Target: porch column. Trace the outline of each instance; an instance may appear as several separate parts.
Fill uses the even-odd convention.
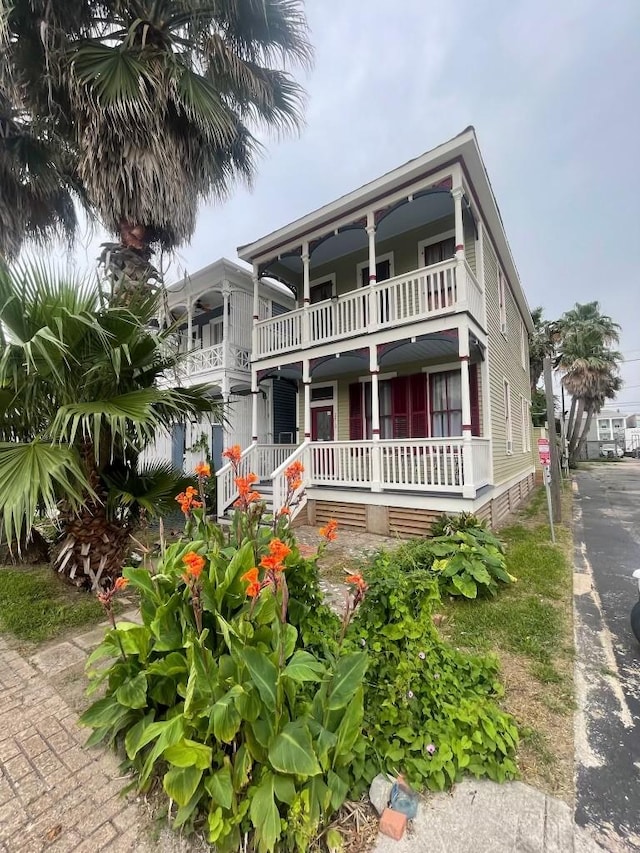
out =
[[[258,443],[258,397],[260,393],[258,383],[257,369],[253,368],[252,371],[252,380],[251,384],[252,396],[252,443]]]
[[[380,492],[383,490],[382,485],[382,449],[380,443],[379,377],[379,368],[377,356],[377,345],[370,345],[370,363],[372,411],[372,438],[373,442],[371,468],[371,488],[373,492]]]
[[[309,311],[310,309],[310,264],[309,245],[308,241],[304,241],[302,245],[303,279],[303,307],[302,330],[302,338],[303,344],[308,344],[311,340],[310,317]]]
[[[470,355],[469,342],[469,333],[467,326],[458,326],[458,337],[461,383],[462,432],[463,436],[463,498],[475,498],[476,492],[473,473],[471,411],[469,368]]]
[[[230,311],[229,313],[231,290],[230,284],[226,279],[222,283],[223,307],[223,326],[222,349],[222,368],[225,375],[222,379],[226,378],[226,372],[230,366]]]
[[[193,319],[193,313],[192,298],[190,293],[187,298],[187,342],[186,351],[189,352],[192,348]]]
[[[304,359],[303,366],[304,400],[304,441],[308,443],[311,439],[311,381],[309,371],[309,361]]]
[[[467,302],[466,285],[464,231],[462,201],[464,193],[462,187],[456,187],[450,191],[454,201],[455,239],[455,255],[457,263],[456,270],[456,280],[457,302],[459,307]]]
[[[258,357],[258,340],[257,327],[256,325],[259,319],[259,284],[260,280],[259,273],[259,267],[254,262],[252,279],[253,283],[253,315],[252,338],[251,356],[252,360]]]
[[[368,237],[369,270],[368,321],[369,332],[377,329],[379,324],[379,319],[377,315],[377,307],[375,287],[377,280],[376,253],[375,238],[376,233],[375,222],[375,212],[370,210],[367,214],[367,223],[366,230]]]

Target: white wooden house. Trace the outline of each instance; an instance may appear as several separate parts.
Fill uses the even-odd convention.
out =
[[[191,275],[187,275],[167,288],[164,304],[159,312],[160,320],[178,324],[178,349],[184,354],[177,372],[170,379],[183,385],[206,384],[212,397],[223,404],[224,417],[212,421],[205,417],[199,422],[187,422],[174,428],[173,433],[159,436],[155,445],[146,452],[146,458],[173,462],[174,467],[192,471],[196,462],[203,459],[203,449],[192,449],[204,438],[216,469],[222,466],[222,449],[231,444],[247,446],[251,443],[252,405],[255,405],[259,425],[258,438],[262,447],[278,446],[271,454],[284,458],[296,448],[296,388],[293,383],[279,380],[263,383],[257,396],[251,396],[251,360],[252,322],[254,295],[251,273],[229,260],[223,258]],[[260,319],[269,319],[281,312],[289,312],[293,306],[293,299],[281,288],[262,281],[258,294],[258,314]]]
[[[437,513],[467,510],[496,522],[533,487],[527,331],[531,329],[530,314],[473,128],[469,128],[455,138],[309,214],[239,249],[239,258],[253,265],[253,312],[251,372],[252,402],[250,439],[243,444],[242,471],[255,470],[278,510],[285,496],[284,468],[297,458],[304,463],[304,494],[298,511],[313,524],[335,515],[344,524],[375,532],[422,533]],[[296,449],[285,459],[265,441],[260,403],[263,387],[275,379],[296,383],[298,390]],[[264,317],[260,291],[266,278],[284,283],[297,300],[291,311]],[[227,465],[218,474],[218,512],[224,513],[236,497],[232,473]]]

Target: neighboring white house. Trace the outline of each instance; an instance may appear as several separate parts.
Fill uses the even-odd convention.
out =
[[[305,467],[300,517],[316,523],[335,515],[343,524],[376,532],[421,533],[440,512],[473,511],[495,523],[533,488],[528,341],[532,320],[473,128],[459,136],[284,227],[239,249],[241,259],[253,265],[254,304],[251,376],[252,404],[250,440],[245,442],[241,470],[257,472],[277,511],[284,499],[286,465],[299,459]],[[276,379],[286,379],[298,387],[297,447],[285,460],[263,442],[261,391]],[[264,276],[285,284],[297,301],[291,311],[267,318],[257,310]],[[229,466],[218,472],[218,512],[225,512],[237,495]]]
[[[195,463],[203,458],[203,449],[192,449],[198,442],[206,442],[216,469],[221,468],[223,448],[231,444],[248,445],[251,440],[252,401],[251,396],[251,367],[252,319],[254,308],[254,293],[251,272],[224,258],[190,275],[186,275],[166,289],[166,301],[161,314],[169,313],[171,322],[178,322],[178,348],[186,355],[172,380],[186,386],[203,383],[208,386],[211,396],[224,404],[225,417],[216,423],[204,418],[199,422],[189,422],[175,427],[172,434],[159,436],[154,446],[145,453],[147,459],[171,460],[175,467],[191,471]],[[296,389],[293,383],[276,380],[264,384],[255,401],[258,413],[260,441],[267,446],[279,444],[278,453],[288,455],[296,444]],[[291,309],[293,300],[282,288],[261,281],[257,302],[259,318],[266,319]]]
[[[636,427],[637,420],[636,415],[626,415],[618,410],[610,409],[603,409],[592,419],[584,448],[583,455],[584,459],[596,459],[602,456],[615,456],[633,452],[638,449],[638,435],[640,431]]]

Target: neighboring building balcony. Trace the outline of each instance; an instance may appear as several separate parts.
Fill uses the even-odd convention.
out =
[[[225,370],[231,370],[245,372],[249,372],[251,359],[249,349],[230,344],[226,348],[224,343],[198,349],[193,349],[184,357],[183,368],[187,376],[194,377],[204,374]]]
[[[454,258],[387,279],[256,323],[254,361],[319,345],[370,334],[385,330],[411,326],[433,318],[467,312],[482,329],[486,329],[486,307],[482,289],[468,263]]]

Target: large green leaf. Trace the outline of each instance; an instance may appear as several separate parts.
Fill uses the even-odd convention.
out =
[[[116,698],[121,704],[130,708],[137,709],[145,707],[147,703],[147,680],[144,672],[140,672],[135,677],[127,679],[116,691]]]
[[[211,712],[209,729],[212,730],[216,739],[224,743],[230,743],[234,738],[240,727],[242,719],[236,707],[235,700],[242,692],[242,687],[239,685],[234,685],[222,698],[213,705]]]
[[[276,690],[278,674],[276,666],[269,660],[265,654],[256,648],[248,647],[243,651],[243,658],[252,680],[262,699],[265,705],[270,711],[274,711],[276,706]]]
[[[347,706],[342,719],[336,732],[337,738],[334,755],[334,766],[341,763],[340,758],[348,755],[356,742],[361,733],[364,710],[363,703],[363,689],[362,685],[356,692],[352,699]]]
[[[211,797],[214,804],[225,809],[230,809],[232,805],[234,792],[230,766],[227,762],[225,765],[206,779],[205,784],[205,788]]]
[[[187,767],[173,767],[164,775],[163,782],[163,786],[168,796],[172,799],[180,806],[187,806],[194,795],[203,775],[203,770],[193,766]]]
[[[186,738],[167,748],[163,751],[163,756],[167,762],[178,767],[195,767],[201,770],[204,770],[210,767],[212,758],[212,748],[204,744]]]
[[[304,650],[297,650],[282,673],[296,682],[321,681],[326,671],[325,667],[311,654]]]
[[[265,772],[260,784],[254,792],[251,802],[250,811],[250,817],[256,832],[256,836],[258,840],[260,853],[272,853],[281,833],[281,821],[274,797],[274,782],[272,773]]]
[[[278,772],[300,776],[313,776],[322,772],[314,751],[310,733],[303,720],[297,720],[285,725],[282,730],[276,737],[269,751],[269,761],[272,767]]]
[[[79,724],[85,726],[94,728],[111,726],[116,723],[128,712],[128,708],[119,703],[115,696],[108,696],[92,704],[79,718]]]
[[[344,707],[349,703],[362,682],[368,663],[366,652],[356,652],[340,658],[330,685],[327,706],[329,710],[335,710]]]

